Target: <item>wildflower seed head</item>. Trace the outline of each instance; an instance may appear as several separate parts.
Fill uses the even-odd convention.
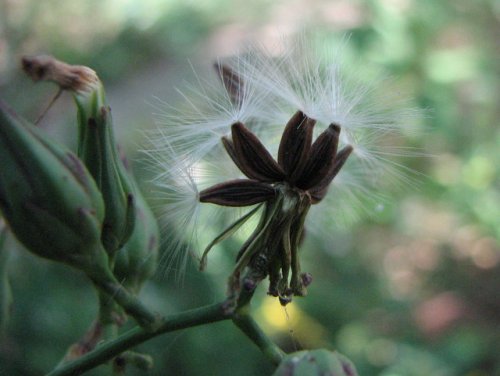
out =
[[[235,268],[229,282],[229,295],[237,300],[241,286],[252,286],[268,275],[270,279],[269,293],[280,298],[281,302],[289,302],[293,295],[305,296],[305,288],[311,278],[303,278],[298,263],[290,265],[290,258],[295,260],[298,246],[303,237],[305,220],[311,206],[322,203],[321,208],[312,210],[311,215],[337,222],[350,222],[361,212],[370,210],[381,202],[380,188],[387,184],[411,182],[407,169],[392,157],[418,154],[403,147],[399,138],[411,131],[416,111],[405,110],[401,94],[391,90],[386,81],[364,81],[356,71],[341,59],[348,40],[337,50],[316,47],[309,35],[303,34],[282,43],[279,54],[260,45],[254,45],[236,57],[216,62],[213,81],[196,78],[197,83],[180,92],[181,104],[176,107],[162,103],[158,116],[158,130],[151,136],[154,152],[158,155],[165,153],[175,157],[166,159],[156,157],[162,167],[158,177],[161,191],[172,189],[166,181],[179,175],[171,171],[187,171],[212,159],[215,165],[233,161],[233,176],[225,168],[218,181],[208,184],[206,179],[190,180],[192,193],[189,200],[184,194],[181,206],[194,208],[199,202],[217,204],[201,206],[215,207],[219,206],[240,207],[260,204],[260,210],[250,210],[249,215],[259,214],[261,218],[255,230],[240,250]],[[205,251],[204,258],[211,247],[234,232],[247,219],[244,215],[215,239]],[[187,204],[194,197],[198,203]],[[167,214],[173,221],[177,215]],[[165,207],[166,213],[173,212]]]
[[[312,133],[315,122],[299,111],[286,124],[279,147],[278,162],[274,159],[256,135],[249,130],[240,122],[233,124],[231,138],[222,138],[227,152],[236,165],[248,178],[231,180],[212,186],[201,191],[199,196],[200,202],[232,207],[247,206],[262,203],[266,206],[260,224],[242,248],[238,256],[238,260],[228,285],[229,300],[237,305],[247,291],[254,291],[247,286],[255,286],[268,275],[270,275],[269,294],[277,296],[281,304],[285,305],[292,301],[292,295],[305,296],[308,279],[304,279],[300,269],[297,252],[303,233],[304,221],[310,206],[320,202],[324,197],[331,182],[338,173],[353,150],[348,146],[337,153],[340,127],[333,123],[312,142]],[[205,250],[201,268],[204,268]],[[248,270],[242,278],[241,275],[243,270]]]
[[[267,93],[267,100],[275,104],[268,118],[263,120],[267,131],[266,138],[275,138],[291,113],[298,109],[310,118],[316,120],[315,132],[319,133],[333,123],[339,125],[342,130],[339,141],[339,148],[349,145],[353,148],[352,152],[351,165],[357,160],[365,172],[360,185],[371,183],[375,190],[378,183],[387,182],[387,177],[391,176],[391,184],[403,182],[414,182],[407,179],[410,171],[402,166],[392,162],[393,157],[419,155],[416,151],[398,146],[403,136],[415,130],[415,119],[418,115],[418,111],[409,109],[403,94],[393,88],[389,79],[362,80],[362,70],[354,68],[344,58],[344,52],[348,46],[348,39],[344,39],[339,48],[329,48],[323,44],[317,44],[311,35],[302,34],[297,37],[282,41],[278,49],[283,52],[278,56],[271,50],[260,45],[253,46],[240,59],[240,66],[245,66],[245,71],[241,72],[242,79],[255,87],[257,91]],[[375,176],[380,177],[376,185],[369,181]],[[276,151],[270,146],[270,152]]]

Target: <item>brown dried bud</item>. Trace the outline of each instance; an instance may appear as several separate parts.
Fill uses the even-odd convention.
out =
[[[26,56],[22,58],[22,67],[26,74],[32,78],[35,82],[40,81],[51,81],[57,84],[61,89],[70,90],[79,93],[93,91],[99,84],[99,79],[95,71],[85,66],[75,65],[71,65],[58,60],[51,56],[45,55],[39,55],[37,56]]]

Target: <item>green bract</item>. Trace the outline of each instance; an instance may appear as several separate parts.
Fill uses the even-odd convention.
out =
[[[16,237],[31,251],[42,257],[66,263],[88,271],[96,264],[107,265],[107,257],[100,245],[101,227],[104,216],[104,207],[102,197],[93,179],[83,164],[73,153],[46,137],[41,131],[19,117],[1,101],[0,104],[0,189],[0,208]]]
[[[136,217],[134,229],[130,238],[117,255],[116,259],[114,272],[118,280],[131,292],[137,294],[145,281],[153,275],[156,269],[159,243],[159,230],[157,222],[151,210],[137,187],[134,188],[134,196],[136,199],[135,211],[136,209]]]
[[[359,376],[352,362],[344,356],[336,352],[332,352],[325,349],[316,349],[318,350],[302,351],[292,353],[286,356],[272,376]]]
[[[112,121],[110,109],[105,104],[104,90],[101,82],[97,81],[88,91],[76,91],[74,96],[78,109],[78,155],[85,164],[95,180],[102,194],[105,205],[105,214],[102,232],[102,242],[106,250],[111,257],[126,243],[133,231],[135,218],[134,201],[131,181],[119,157],[114,137]]]

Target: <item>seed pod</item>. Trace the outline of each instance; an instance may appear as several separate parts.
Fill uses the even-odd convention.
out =
[[[103,87],[100,83],[91,87],[89,91],[75,91],[74,96],[78,109],[78,155],[83,161],[94,178],[103,196],[105,207],[105,214],[102,233],[102,244],[112,259],[116,252],[127,242],[133,231],[135,218],[134,199],[131,181],[118,155],[117,145],[115,143],[111,113],[109,107],[105,106],[105,100]]]
[[[134,183],[134,196],[136,199],[135,211],[136,209],[136,217],[134,229],[131,236],[117,255],[114,272],[116,276],[128,290],[135,294],[138,294],[143,283],[154,274],[157,264],[157,259],[159,243],[159,230],[157,222],[152,212],[138,188]]]
[[[104,207],[101,195],[93,179],[81,161],[72,153],[48,138],[44,133],[19,117],[1,101],[0,104],[0,189],[0,208],[13,233],[30,251],[40,256],[69,264],[86,270],[97,264],[107,264],[107,258],[100,245],[101,226],[104,215]]]
[[[273,376],[357,376],[358,374],[352,362],[344,356],[336,352],[332,352],[325,349],[316,349],[318,350],[300,351],[287,355],[273,374]]]

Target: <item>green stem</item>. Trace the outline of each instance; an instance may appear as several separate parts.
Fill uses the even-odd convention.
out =
[[[240,291],[236,305],[234,311],[245,310],[249,306],[251,299],[252,299],[256,289],[248,290],[244,288]]]
[[[238,328],[257,345],[260,349],[269,359],[274,365],[279,365],[285,355],[283,351],[267,336],[249,314],[247,311],[248,306],[237,311],[232,318],[233,321]]]
[[[122,286],[116,281],[110,278],[91,278],[100,291],[104,292],[117,302],[125,311],[137,320],[140,325],[153,331],[159,324],[158,318],[137,298],[131,294]]]
[[[116,317],[119,313],[115,313],[115,308],[118,306],[114,300],[108,295],[99,291],[98,294],[99,302],[99,306],[98,321],[101,326],[102,330],[102,340],[107,341],[113,340],[117,337],[118,333],[118,326],[116,321]],[[123,372],[119,373],[111,363],[109,368],[110,374],[117,375],[123,375]]]
[[[134,328],[126,332],[115,339],[101,345],[92,351],[73,361],[61,365],[45,376],[72,376],[81,374],[117,356],[127,350],[135,346],[161,334],[178,330],[228,319],[229,317],[224,311],[224,304],[215,304],[187,311],[165,318],[161,326],[155,330],[149,331],[143,328],[139,327]]]
[[[116,337],[117,331],[117,323],[116,321],[119,314],[119,309],[114,300],[110,296],[99,291],[98,294],[99,303],[99,307],[98,320],[102,326],[103,330],[103,337],[106,341],[115,337]]]

